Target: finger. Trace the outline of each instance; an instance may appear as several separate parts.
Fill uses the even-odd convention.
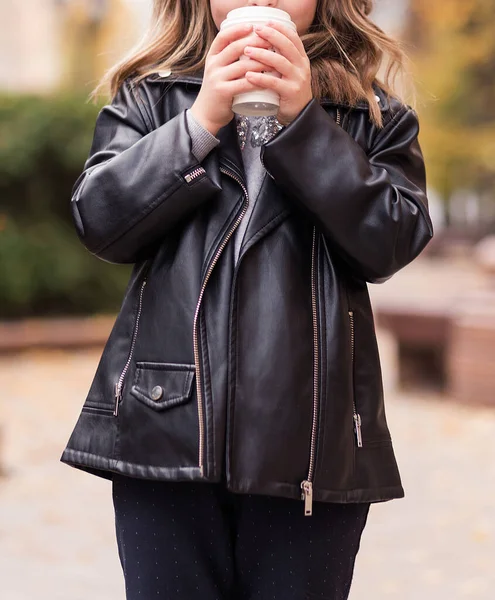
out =
[[[261,37],[272,44],[272,46],[276,48],[278,52],[284,56],[293,64],[299,66],[302,64],[302,55],[292,41],[284,34],[272,27],[264,26],[256,26],[255,29],[256,33]]]
[[[243,78],[236,80],[225,82],[219,87],[223,95],[233,98],[236,95],[260,89],[259,87],[254,84],[243,77]]]
[[[253,30],[253,26],[249,24],[245,24],[243,25],[233,26],[222,30],[218,33],[210,47],[209,54],[210,56],[214,56],[218,54],[231,43],[237,40],[245,37]]]
[[[249,59],[244,59],[226,66],[219,70],[219,78],[223,81],[229,81],[245,77],[247,71],[261,72],[266,69],[266,65],[255,60]]]
[[[271,44],[265,40],[256,35],[252,35],[235,41],[225,48],[215,58],[215,64],[219,66],[225,66],[234,62],[244,53],[244,48],[248,45],[259,47],[271,48]]]
[[[245,54],[254,60],[262,63],[276,71],[285,77],[291,77],[294,71],[294,66],[282,55],[269,50],[249,46],[245,48]]]
[[[290,91],[287,80],[283,80],[273,75],[250,71],[246,73],[246,80],[258,87],[264,89],[270,89],[278,93],[280,96],[285,97],[289,95]]]
[[[278,31],[287,37],[294,45],[302,56],[307,56],[306,50],[302,41],[298,33],[292,29],[283,25],[283,24],[275,22],[269,22],[268,26]]]

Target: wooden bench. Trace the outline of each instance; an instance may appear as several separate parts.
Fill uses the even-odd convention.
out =
[[[85,347],[94,347],[103,346],[109,335],[115,320],[114,314],[89,317],[24,319],[19,321],[4,322],[0,321],[0,354],[18,352],[38,348],[75,349]]]
[[[464,403],[495,406],[495,288],[491,291],[467,291],[463,299],[459,298],[448,307],[434,309],[417,303],[408,307],[402,303],[398,306],[382,305],[375,310],[377,325],[392,335],[397,345],[398,383],[401,389],[429,389],[444,392],[453,399]]]
[[[455,399],[468,404],[479,404],[495,406],[495,290],[471,294],[468,300],[458,307],[455,319],[452,324],[451,337],[447,355],[448,393]]]
[[[379,306],[375,311],[377,325],[391,334],[396,341],[397,349],[398,382],[401,389],[418,388],[427,388],[439,390],[445,390],[448,386],[448,349],[450,342],[452,323],[452,317],[447,309],[431,308],[427,304],[423,305],[416,303],[410,306],[402,304],[398,306],[390,305]]]

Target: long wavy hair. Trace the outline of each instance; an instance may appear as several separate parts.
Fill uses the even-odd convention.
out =
[[[328,97],[335,101],[353,105],[363,100],[369,104],[371,120],[379,126],[383,123],[372,85],[376,81],[388,95],[400,97],[395,84],[400,77],[410,81],[406,67],[406,57],[399,42],[388,36],[371,20],[370,15],[374,4],[373,0],[319,0],[314,21],[302,39],[312,67],[312,86],[314,98]],[[136,82],[158,71],[169,69],[176,75],[192,74],[203,69],[208,50],[218,31],[211,14],[209,0],[153,0],[153,13],[150,26],[139,44],[122,60],[109,69],[93,92],[93,97],[108,87],[113,97],[125,80],[130,78]]]

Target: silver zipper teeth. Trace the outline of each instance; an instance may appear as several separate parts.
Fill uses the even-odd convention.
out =
[[[199,177],[207,173],[203,167],[199,167],[197,168],[191,172],[185,175],[184,178],[187,183],[190,183]]]
[[[357,411],[355,399],[353,395],[353,412],[354,430],[356,437],[356,441],[359,448],[363,447],[362,432],[362,424],[361,415]],[[352,371],[354,374],[355,337],[354,315],[353,311],[349,311],[349,315],[351,338],[351,353]],[[336,124],[341,126],[342,122],[340,109],[336,108]]]
[[[117,416],[120,402],[122,398],[122,390],[126,375],[131,363],[136,343],[139,328],[139,324],[142,311],[144,290],[147,282],[145,278],[142,283],[140,291],[138,311],[137,314],[128,358],[123,370],[115,387],[115,401],[114,416]]]
[[[357,444],[359,448],[363,447],[362,432],[362,426],[361,417],[357,410],[355,401],[355,397],[353,395],[353,411],[354,429],[356,437]],[[354,311],[349,311],[350,330],[351,340],[351,353],[352,373],[354,373],[355,340]]]
[[[201,305],[205,290],[210,277],[225,247],[242,220],[247,210],[249,203],[248,191],[240,178],[224,168],[220,168],[220,171],[234,180],[240,185],[244,193],[245,203],[243,208],[240,214],[219,247],[210,265],[203,282],[194,317],[193,328],[193,340],[195,364],[197,393],[199,428],[199,466],[202,476],[204,473],[204,447],[205,443],[204,420],[204,411],[201,381],[201,371],[199,354],[198,331],[198,322]]]
[[[307,479],[301,483],[302,495],[305,505],[305,516],[312,516],[313,490],[313,482],[316,454],[316,446],[318,430],[319,404],[319,340],[316,289],[316,279],[315,275],[316,269],[316,226],[313,229],[312,254],[311,279],[312,301],[313,335],[314,372],[313,373],[313,410],[310,455],[309,467]]]

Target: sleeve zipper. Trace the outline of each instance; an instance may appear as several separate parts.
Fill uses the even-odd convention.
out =
[[[183,176],[186,183],[191,184],[198,179],[201,178],[206,175],[206,171],[202,166],[198,166],[200,167],[197,167],[193,170],[187,173]]]

